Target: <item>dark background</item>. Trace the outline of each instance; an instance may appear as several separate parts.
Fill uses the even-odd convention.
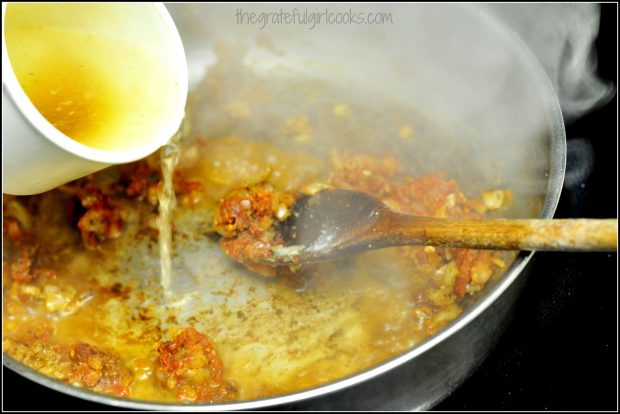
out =
[[[542,253],[536,255],[529,278],[518,301],[515,316],[492,353],[475,373],[450,396],[437,406],[435,410],[585,410],[618,410],[618,350],[617,346],[618,318],[618,284],[617,253]],[[576,170],[580,162],[587,162],[581,156],[590,144],[593,154],[593,168],[589,176],[572,183],[566,182],[556,214],[556,218],[617,218],[618,158],[618,109],[616,96],[608,104],[566,126],[568,154],[567,161],[567,175]],[[599,76],[617,86],[617,4],[602,4],[599,38],[596,42]]]
[[[436,410],[454,411],[506,410],[618,410],[618,361],[617,357],[618,297],[617,253],[589,253],[585,254],[544,253],[536,255],[530,276],[518,301],[514,318],[508,326],[495,349],[476,372],[450,396],[437,406]],[[617,218],[617,170],[618,118],[617,96],[607,104],[566,126],[569,152],[567,165],[569,174],[580,160],[580,149],[591,147],[594,161],[590,174],[564,187],[556,218]],[[3,410],[114,410],[114,408],[76,399],[38,385],[3,367]],[[596,43],[600,77],[617,85],[617,4],[602,4],[600,33]]]

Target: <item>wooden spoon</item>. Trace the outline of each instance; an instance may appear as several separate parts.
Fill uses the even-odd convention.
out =
[[[392,211],[380,201],[365,193],[347,190],[330,189],[320,191],[316,195],[302,198],[297,202],[290,217],[280,225],[279,229],[285,240],[285,245],[273,248],[273,256],[260,262],[271,266],[300,265],[335,260],[344,256],[370,250],[394,246],[417,245],[503,250],[582,251],[617,251],[617,219],[461,219],[422,217],[402,214]]]

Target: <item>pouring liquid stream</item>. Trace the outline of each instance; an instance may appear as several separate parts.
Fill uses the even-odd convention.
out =
[[[115,37],[72,28],[39,26],[32,21],[46,21],[47,8],[33,8],[28,5],[13,4],[7,9],[6,42],[11,64],[22,88],[32,103],[48,122],[70,139],[92,148],[109,151],[124,150],[146,144],[162,129],[172,109],[177,87],[171,80],[169,66],[149,50]],[[165,298],[171,298],[172,221],[176,203],[173,181],[173,174],[180,156],[184,123],[161,150],[161,163],[162,181],[158,192],[159,204],[159,235],[161,282]]]
[[[173,182],[173,175],[180,158],[182,137],[184,128],[182,124],[178,131],[173,136],[170,140],[161,150],[161,166],[162,180],[158,189],[159,207],[159,215],[158,219],[159,235],[160,264],[161,272],[161,285],[164,297],[164,301],[168,302],[173,298],[173,293],[171,289],[172,275],[172,226],[173,214],[176,207],[176,197]]]

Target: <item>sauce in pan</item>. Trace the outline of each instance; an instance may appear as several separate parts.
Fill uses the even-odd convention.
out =
[[[162,177],[159,153],[131,165],[114,167],[43,194],[29,197],[4,196],[3,317],[3,351],[42,373],[74,385],[117,396],[154,401],[209,402],[253,399],[301,390],[352,375],[407,350],[435,333],[463,311],[463,299],[481,290],[503,272],[515,255],[507,253],[421,247],[401,247],[375,251],[282,276],[267,277],[236,262],[249,236],[264,231],[287,214],[289,193],[311,192],[326,185],[370,192],[394,209],[418,215],[469,217],[500,214],[510,203],[510,192],[497,187],[466,195],[455,180],[438,170],[429,170],[399,149],[433,134],[412,112],[397,105],[387,108],[381,117],[366,113],[351,94],[331,90],[321,80],[293,84],[289,78],[272,79],[254,74],[232,59],[240,73],[230,69],[226,53],[198,87],[187,110],[193,133],[187,135],[172,181],[178,204],[171,232],[174,240],[169,291],[174,301],[162,302],[159,212],[158,186]],[[248,219],[248,226],[234,226]]]

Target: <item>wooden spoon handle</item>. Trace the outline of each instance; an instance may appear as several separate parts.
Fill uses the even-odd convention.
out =
[[[556,219],[552,220],[538,219],[473,219],[469,220],[422,217],[415,217],[393,213],[388,215],[378,231],[384,232],[384,236],[390,238],[393,245],[409,244],[504,250],[578,251],[617,251],[617,219]]]

